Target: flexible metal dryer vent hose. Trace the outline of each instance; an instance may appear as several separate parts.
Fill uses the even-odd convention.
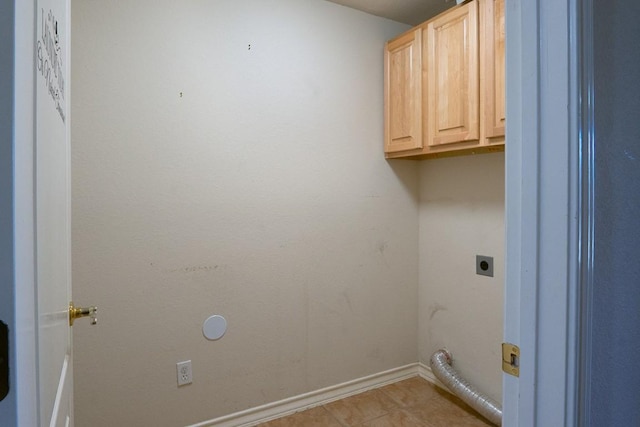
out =
[[[446,350],[441,349],[435,352],[430,359],[430,363],[432,371],[438,380],[442,382],[450,391],[483,416],[497,426],[501,426],[502,420],[502,409],[499,404],[487,396],[479,392],[476,388],[463,378],[451,367],[452,357]]]

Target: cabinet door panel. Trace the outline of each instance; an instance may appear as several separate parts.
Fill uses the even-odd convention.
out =
[[[504,136],[505,132],[505,37],[504,14],[504,0],[487,0],[485,23],[485,74],[486,78],[485,93],[485,124],[486,134],[488,138]]]
[[[421,47],[421,32],[416,30],[388,43],[385,52],[385,153],[422,148],[422,108],[421,95],[422,91],[421,72],[422,68]]]
[[[479,139],[479,80],[478,57],[478,13],[477,2],[471,2],[439,17],[430,22],[426,27],[427,48],[426,52],[427,70],[426,74],[428,107],[428,145],[435,145],[474,141]]]

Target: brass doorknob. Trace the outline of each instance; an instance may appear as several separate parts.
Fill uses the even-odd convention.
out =
[[[89,317],[91,320],[91,325],[97,325],[97,306],[81,307],[75,307],[72,301],[69,304],[69,325],[73,326],[74,320],[83,317]]]

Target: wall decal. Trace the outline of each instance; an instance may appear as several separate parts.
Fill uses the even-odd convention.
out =
[[[65,83],[65,53],[62,48],[63,45],[59,31],[58,19],[50,9],[45,15],[45,10],[41,9],[38,28],[38,33],[36,43],[37,66],[38,76],[42,78],[46,86],[48,93],[53,101],[63,123],[66,121]]]

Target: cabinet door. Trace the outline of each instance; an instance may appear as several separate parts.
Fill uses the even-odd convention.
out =
[[[428,143],[432,146],[463,142],[479,141],[479,88],[478,45],[478,9],[477,2],[470,2],[441,15],[429,23],[426,28],[427,46],[426,56],[427,68],[426,81],[427,79],[428,119]]]
[[[420,30],[415,30],[387,43],[385,51],[385,153],[395,152],[422,148],[422,104],[421,100],[422,88],[421,77],[422,63],[421,52],[422,44]]]
[[[486,0],[485,28],[485,50],[484,54],[485,64],[485,123],[485,133],[488,138],[500,137],[505,135],[505,45],[504,0]]]

